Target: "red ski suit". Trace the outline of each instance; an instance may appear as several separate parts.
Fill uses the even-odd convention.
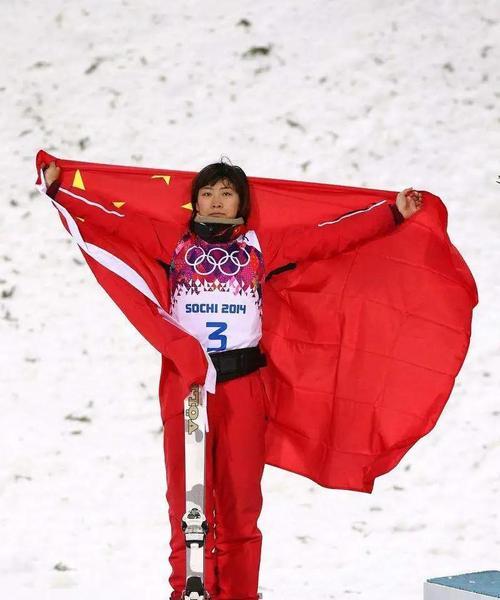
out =
[[[262,535],[257,525],[263,502],[260,484],[265,462],[266,393],[259,370],[218,384],[214,394],[208,394],[207,402],[209,427],[206,437],[206,487],[205,512],[209,525],[205,551],[205,585],[212,598],[220,600],[256,600],[261,551]],[[198,290],[192,291],[193,277],[200,283],[200,274],[191,269],[186,277],[187,263],[194,263],[200,252],[212,252],[206,266],[211,273],[211,281],[217,281],[217,268],[228,269],[228,261],[219,260],[216,251],[238,252],[239,246],[246,247],[254,260],[248,261],[246,277],[252,281],[259,297],[266,278],[278,275],[284,267],[292,268],[297,261],[320,259],[353,247],[368,239],[392,231],[403,218],[395,206],[382,200],[362,210],[354,211],[318,227],[300,226],[280,235],[258,235],[259,249],[249,247],[244,236],[236,241],[211,244],[188,232],[179,242],[170,263],[170,285],[175,288],[179,277],[184,276],[182,283],[189,288],[190,298],[197,299]],[[171,527],[170,558],[172,573],[169,581],[174,591],[173,598],[179,598],[185,584],[186,570],[186,551],[184,535],[181,529],[181,519],[185,511],[184,433],[183,396],[183,383],[172,371],[163,368],[159,388],[164,430],[164,444],[167,480],[167,497]],[[238,287],[231,296],[238,302],[242,292]],[[223,317],[210,315],[209,320]],[[230,327],[226,338],[231,341]],[[188,304],[190,311],[196,305]]]

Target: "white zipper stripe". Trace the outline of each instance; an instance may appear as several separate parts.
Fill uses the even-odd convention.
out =
[[[362,213],[367,212],[387,202],[386,200],[382,200],[378,202],[365,209],[361,209],[345,215],[343,215],[337,219],[333,221],[329,221],[320,223],[316,226],[320,227],[324,225],[333,224],[338,222],[346,218],[351,217],[357,214],[361,214]]]
[[[112,210],[109,210],[103,206],[98,203],[89,200],[60,186],[59,191],[63,192],[71,196],[88,204],[99,208],[105,212],[109,214],[115,215],[119,217],[124,217],[125,215]]]

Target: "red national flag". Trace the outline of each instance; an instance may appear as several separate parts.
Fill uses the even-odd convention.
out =
[[[469,269],[447,235],[447,210],[438,196],[422,191],[424,208],[396,228],[386,204],[395,202],[397,192],[304,182],[250,177],[252,208],[247,229],[255,229],[262,241],[267,278],[263,295],[263,329],[260,343],[269,364],[261,370],[268,398],[269,419],[266,432],[266,463],[306,476],[324,487],[372,492],[374,479],[392,469],[417,440],[432,430],[449,397],[470,343],[472,310],[478,301],[476,285]],[[111,165],[58,159],[40,149],[36,158],[39,190],[44,191],[40,165],[54,160],[61,169],[60,188],[53,202],[67,231],[74,237],[97,280],[142,335],[162,354],[162,375],[176,369],[184,381],[186,394],[193,383],[204,384],[207,391],[214,391],[215,371],[201,343],[172,319],[166,274],[158,260],[168,263],[173,249],[186,229],[190,213],[191,172]],[[356,239],[371,236],[370,226],[375,236],[361,244]],[[355,215],[370,211],[372,215],[362,220]],[[318,223],[332,223],[320,230]]]

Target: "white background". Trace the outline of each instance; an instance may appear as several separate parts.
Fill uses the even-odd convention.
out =
[[[265,600],[317,598],[384,600],[389,598],[420,599],[425,578],[500,568],[499,495],[500,480],[499,329],[499,197],[500,5],[494,0],[449,1],[238,1],[1,1],[0,103],[1,146],[0,281],[1,368],[0,373],[0,595],[5,598],[93,600],[168,599],[169,535],[161,430],[157,393],[161,356],[137,333],[97,283],[51,207],[35,189],[34,157],[39,147],[66,159],[196,171],[225,154],[252,175],[398,190],[410,186],[439,195],[449,210],[449,235],[473,271],[481,302],[475,310],[470,350],[451,397],[433,431],[416,444],[393,471],[377,480],[372,494],[325,489],[299,476],[267,466],[263,480],[264,507],[259,523],[264,536],[260,581]],[[268,54],[245,54],[253,47],[270,47]]]

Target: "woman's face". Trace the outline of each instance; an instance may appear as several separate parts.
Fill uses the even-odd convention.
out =
[[[202,187],[198,192],[197,202],[196,203],[197,211],[200,216],[216,216],[230,218],[236,218],[239,205],[239,195],[235,190],[231,182],[224,180],[218,180],[215,184]]]

